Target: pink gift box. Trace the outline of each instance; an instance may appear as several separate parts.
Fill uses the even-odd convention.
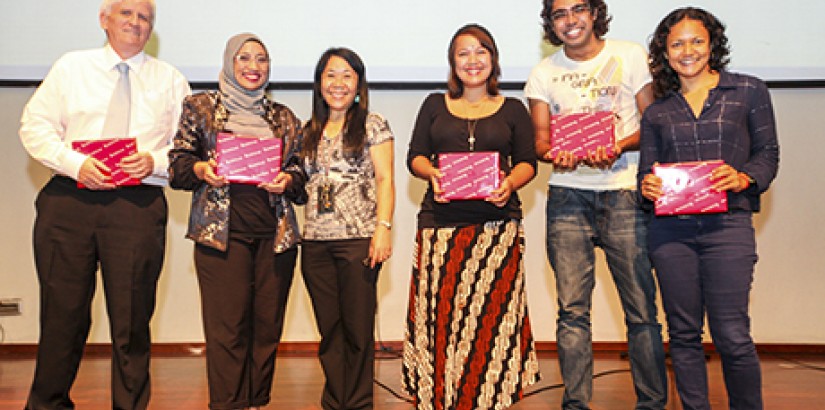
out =
[[[573,153],[578,160],[587,157],[589,153],[594,153],[599,146],[605,146],[607,155],[612,156],[614,152],[615,139],[614,130],[614,113],[609,111],[601,111],[593,113],[584,113],[555,115],[551,116],[551,145],[550,154],[553,158],[561,151],[568,151]]]
[[[137,146],[136,139],[132,138],[116,138],[114,139],[84,140],[76,140],[72,142],[72,149],[76,151],[90,156],[104,163],[111,171],[110,175],[112,182],[117,186],[132,186],[141,184],[141,180],[132,177],[122,170],[119,164],[122,159],[137,152]],[[78,188],[86,188],[81,182],[77,183]]]
[[[439,154],[439,168],[443,175],[440,181],[441,187],[444,191],[443,198],[449,200],[485,199],[489,197],[491,192],[499,186],[500,180],[499,152],[459,152],[457,153],[445,153]]]
[[[655,165],[652,170],[654,174],[662,179],[662,185],[663,195],[655,202],[655,215],[662,215],[701,214],[725,212],[729,209],[727,203],[727,193],[723,191],[717,191],[712,188],[713,183],[710,179],[712,171],[725,163],[719,159],[711,161],[687,162]]]
[[[237,135],[225,132],[217,133],[216,150],[217,174],[224,177],[231,183],[256,184],[272,181],[280,171],[282,155],[282,140],[278,138],[260,138],[251,136]]]

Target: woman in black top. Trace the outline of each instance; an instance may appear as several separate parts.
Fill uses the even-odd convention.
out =
[[[405,389],[415,396],[419,408],[485,409],[506,407],[520,399],[524,387],[538,381],[539,374],[526,305],[523,265],[522,206],[515,192],[534,177],[536,162],[533,128],[529,114],[520,101],[500,95],[497,86],[500,73],[497,48],[489,31],[472,23],[459,29],[451,41],[448,53],[451,70],[448,94],[436,93],[426,98],[418,115],[406,162],[412,174],[430,183],[419,214],[411,289],[403,368]],[[502,179],[500,183],[484,200],[444,200],[438,158],[439,152],[498,152]]]

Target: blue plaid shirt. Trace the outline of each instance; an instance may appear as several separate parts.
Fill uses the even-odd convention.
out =
[[[751,176],[755,181],[749,188],[740,193],[728,192],[728,210],[760,211],[759,195],[766,190],[777,174],[779,158],[779,152],[774,114],[768,89],[762,81],[751,76],[721,71],[718,86],[710,91],[701,113],[697,119],[683,95],[674,90],[648,107],[641,120],[639,183],[650,172],[653,164],[721,159],[734,168]]]

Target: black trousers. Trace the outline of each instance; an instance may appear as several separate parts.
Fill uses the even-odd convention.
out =
[[[149,324],[155,308],[156,286],[163,262],[167,216],[167,204],[162,188],[147,186],[123,188],[111,191],[93,191],[78,189],[74,180],[64,177],[53,177],[41,191],[36,200],[36,218],[33,237],[36,268],[40,285],[40,337],[34,378],[26,409],[74,409],[69,393],[77,372],[91,324],[91,306],[96,284],[96,272],[100,267],[112,342],[112,409],[146,409],[150,393],[149,366],[151,341]]]
[[[287,300],[294,273],[298,249],[292,249],[277,255],[273,252],[274,239],[245,238],[234,235],[230,239],[226,253],[198,244],[195,249],[195,260],[201,296],[202,314],[206,344],[207,370],[210,400],[209,408],[219,410],[263,406],[269,403],[273,377],[275,357],[282,333]]]
[[[376,305],[376,284],[380,264],[373,269],[363,264],[369,250],[370,239],[355,239],[330,241],[303,241],[301,261],[303,278],[311,299],[321,340],[319,348],[319,357],[326,379],[321,405],[325,410],[373,409],[374,350],[374,329]]]

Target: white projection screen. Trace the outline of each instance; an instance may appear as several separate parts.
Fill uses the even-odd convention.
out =
[[[196,0],[156,0],[158,13],[154,35],[146,49],[150,53],[177,66],[192,82],[216,82],[226,39],[234,34],[247,31],[259,34],[267,45],[273,58],[272,81],[278,83],[305,83],[311,81],[314,64],[321,53],[330,46],[347,46],[357,51],[366,62],[370,82],[403,83],[444,82],[447,74],[446,49],[449,38],[459,26],[475,21],[490,29],[500,46],[503,82],[524,82],[532,66],[554,50],[543,41],[539,15],[541,0],[356,0],[342,1],[320,0]],[[800,81],[825,79],[825,51],[817,44],[825,38],[825,2],[806,0],[771,1],[765,0],[706,0],[689,3],[713,11],[727,26],[732,49],[732,69],[757,75],[767,80]],[[101,46],[105,39],[98,22],[99,0],[0,0],[0,81],[40,81],[55,59],[67,51]],[[658,21],[671,10],[688,3],[675,0],[608,0],[609,11],[614,17],[608,37],[627,39],[645,44]]]

